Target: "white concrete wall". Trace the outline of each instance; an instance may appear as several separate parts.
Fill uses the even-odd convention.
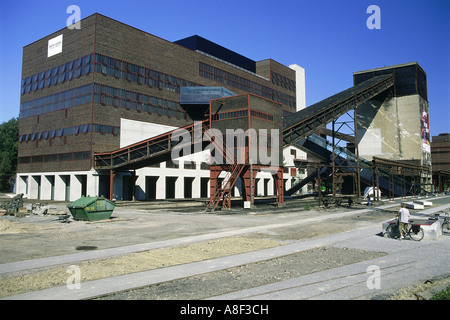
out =
[[[58,201],[66,201],[66,188],[68,183],[69,201],[74,201],[82,196],[82,176],[86,176],[86,195],[91,196],[97,196],[99,191],[99,176],[93,169],[92,171],[74,172],[54,172],[17,174],[17,193],[24,193],[25,198],[40,200],[51,200],[52,194],[52,179],[54,179],[53,186],[53,200]],[[208,158],[207,152],[201,152],[203,154],[180,158],[179,168],[167,168],[166,163],[162,163],[157,167],[149,167],[136,170],[137,179],[136,183],[135,196],[136,200],[147,200],[146,187],[146,178],[151,176],[158,177],[156,185],[156,199],[166,199],[166,177],[176,177],[177,179],[175,186],[175,199],[181,199],[185,198],[185,192],[184,185],[185,177],[193,178],[192,185],[192,198],[201,198],[201,178],[210,179],[210,171],[200,169],[201,161],[195,161],[195,169],[184,168],[185,161],[189,161]],[[267,195],[274,195],[274,187],[273,176],[268,172],[259,172],[256,178],[258,182],[258,195],[263,197],[265,180],[267,182]],[[124,200],[125,193],[123,186],[124,173],[117,173],[114,179],[113,196],[115,200]],[[285,158],[285,165],[293,167],[293,157],[289,151],[294,147],[290,147],[284,150]],[[292,177],[289,169],[289,173],[284,173],[283,177],[286,181],[286,188],[289,189],[292,184]],[[241,196],[241,189],[239,183],[235,188],[235,196]],[[303,179],[306,176],[297,172],[295,180]],[[208,198],[209,196],[209,182],[206,190]],[[225,177],[226,173],[224,171],[219,178]]]
[[[81,197],[82,193],[82,176],[86,176],[86,195],[96,196],[99,189],[99,181],[97,173],[93,170],[89,171],[64,172],[18,173],[17,176],[17,193],[23,193],[25,198],[40,200],[52,200],[52,187],[53,189],[53,200],[58,201],[66,201],[66,188],[68,182],[70,188],[69,201],[73,201]],[[69,176],[67,184],[63,177],[65,176]]]
[[[297,103],[296,110],[298,111],[303,109],[306,108],[306,100],[305,79],[305,69],[300,66],[296,64],[288,65],[291,69],[295,70],[296,74],[296,105]]]
[[[121,118],[120,129],[120,148],[136,143],[140,141],[148,139],[173,130],[177,128],[177,127],[158,124],[139,121],[132,120]]]
[[[383,101],[370,101],[363,104],[357,108],[358,122],[359,154],[364,158],[371,160],[373,156],[376,156],[393,160],[421,160],[423,156],[422,153],[422,142],[420,116],[421,118],[420,107],[423,99],[418,95],[411,95],[400,97],[390,97]]]
[[[296,110],[299,111],[306,108],[306,88],[305,73],[305,69],[300,66],[296,64],[292,64],[288,66],[296,72]],[[299,159],[307,159],[307,153],[299,149],[295,148],[296,150],[298,160]],[[285,155],[285,160],[289,161],[290,155],[285,154],[286,148],[283,152],[283,155]],[[306,177],[306,171],[305,174],[300,175],[295,179],[302,179]],[[307,188],[306,186],[302,188],[303,192],[306,192]],[[291,183],[291,179],[288,180],[289,188]],[[293,163],[289,162],[288,161],[289,165],[293,165]],[[289,150],[294,147],[288,147]],[[287,185],[285,189],[289,189]]]

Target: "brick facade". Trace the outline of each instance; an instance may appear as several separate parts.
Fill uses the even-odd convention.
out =
[[[179,86],[223,86],[237,94],[253,91],[252,94],[265,93],[271,99],[282,103],[283,112],[295,112],[295,71],[271,59],[256,62],[256,74],[234,66],[221,60],[196,52],[99,14],[95,14],[81,20],[81,29],[62,29],[23,48],[21,108],[19,123],[18,173],[84,171],[92,169],[92,159],[94,152],[109,151],[119,148],[120,118],[174,126],[185,126],[193,121],[179,104]],[[48,40],[63,34],[62,52],[47,58]],[[213,71],[200,71],[201,65]]]

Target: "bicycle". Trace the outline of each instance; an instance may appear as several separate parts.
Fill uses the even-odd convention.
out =
[[[422,240],[424,236],[424,232],[420,225],[416,224],[412,224],[408,223],[408,224],[405,228],[404,232],[405,238],[408,237],[412,240],[417,241],[418,241]],[[398,220],[397,218],[397,222],[393,222],[389,224],[389,225],[386,229],[386,233],[389,238],[399,238],[400,236]]]
[[[446,212],[445,215],[444,219],[442,223],[442,231],[450,232],[450,215],[449,217],[450,212]]]

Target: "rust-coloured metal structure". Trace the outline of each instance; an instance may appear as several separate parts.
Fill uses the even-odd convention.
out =
[[[210,138],[214,153],[211,157],[210,172],[210,199],[206,207],[206,211],[214,211],[222,200],[222,209],[231,208],[231,192],[240,178],[242,182],[241,192],[244,200],[254,206],[255,188],[255,181],[257,173],[262,170],[270,171],[275,177],[277,203],[281,204],[284,200],[283,192],[282,149],[281,139],[282,131],[282,124],[281,105],[274,101],[250,94],[244,94],[210,101],[210,120],[211,130],[205,134]],[[219,178],[224,173],[223,179]]]

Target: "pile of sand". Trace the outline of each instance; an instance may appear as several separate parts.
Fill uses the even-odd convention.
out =
[[[16,226],[15,225],[15,224],[7,220],[0,218],[0,234],[6,234],[21,233],[25,232],[24,230]]]

